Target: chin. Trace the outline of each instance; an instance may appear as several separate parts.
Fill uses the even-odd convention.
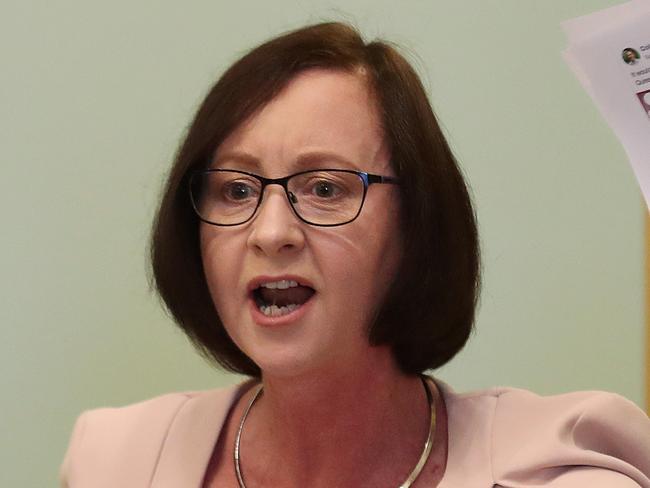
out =
[[[252,350],[250,356],[261,369],[262,375],[268,378],[275,378],[282,379],[302,377],[315,374],[328,368],[328,362],[332,363],[331,355],[326,355],[322,350],[320,354],[304,346],[297,346],[287,346],[274,349],[266,348],[257,355]],[[330,357],[330,361],[323,361],[323,356]]]
[[[267,356],[255,361],[262,371],[262,375],[268,378],[277,378],[281,379],[288,378],[294,378],[310,374],[318,370],[318,365],[306,358],[295,355],[286,354],[284,355],[271,357]]]

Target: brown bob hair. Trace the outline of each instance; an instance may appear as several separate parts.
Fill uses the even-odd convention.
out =
[[[368,332],[370,344],[389,346],[399,367],[407,374],[416,374],[442,366],[462,349],[472,332],[480,286],[480,260],[476,218],[465,181],[437,122],[420,79],[406,60],[394,47],[383,41],[364,42],[357,30],[347,24],[332,22],[309,26],[282,35],[255,48],[233,64],[214,85],[198,110],[178,151],[165,186],[151,236],[152,285],[156,288],[169,312],[204,356],[231,371],[260,377],[260,368],[235,345],[226,332],[212,301],[205,279],[199,244],[199,221],[190,203],[188,180],[192,171],[208,164],[216,149],[231,132],[271,100],[300,72],[313,68],[329,69],[364,74],[371,92],[377,100],[393,167],[400,184],[404,254],[401,266]]]

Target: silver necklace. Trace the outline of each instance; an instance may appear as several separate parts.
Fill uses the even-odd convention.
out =
[[[421,376],[422,381],[425,389],[430,410],[429,432],[421,455],[416,465],[408,477],[398,488],[409,488],[419,475],[429,457],[432,448],[434,437],[436,422],[436,414],[435,403],[425,377]],[[234,460],[236,475],[240,488],[246,488],[243,478],[240,462],[240,445],[241,437],[245,421],[251,408],[262,392],[262,385],[260,384],[245,410],[239,425],[235,441],[234,452]]]

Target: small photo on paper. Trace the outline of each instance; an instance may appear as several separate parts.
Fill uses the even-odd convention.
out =
[[[650,90],[645,90],[647,91],[638,92],[637,95],[647,115],[650,117]]]
[[[630,65],[634,65],[637,64],[638,60],[640,59],[640,55],[638,51],[636,49],[627,47],[629,48],[625,48],[622,52],[622,58],[626,63]]]

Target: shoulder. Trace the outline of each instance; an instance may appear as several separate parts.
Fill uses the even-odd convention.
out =
[[[164,444],[168,442],[171,430],[185,429],[184,435],[191,435],[190,428],[202,428],[201,421],[210,422],[212,427],[219,417],[225,417],[239,389],[240,385],[221,389],[201,391],[170,393],[123,407],[113,408],[101,408],[85,411],[77,418],[60,473],[63,486],[77,486],[72,480],[86,479],[87,473],[109,473],[119,469],[123,477],[130,480],[128,486],[147,486],[152,476]],[[201,432],[195,434],[200,437]]]
[[[192,397],[201,394],[197,392],[179,392],[167,394],[125,406],[117,407],[104,407],[85,411],[79,416],[75,425],[74,433],[80,435],[84,432],[76,432],[91,429],[93,434],[114,438],[129,434],[136,426],[138,430],[144,427],[156,429],[167,423],[177,410]]]
[[[525,390],[502,387],[491,392],[495,399],[492,423],[492,466],[495,482],[504,486],[528,486],[571,487],[575,486],[606,487],[650,487],[650,421],[645,413],[630,401],[619,395],[606,392],[578,392],[544,397]]]
[[[213,406],[226,408],[231,395],[230,388],[216,390],[170,393],[122,407],[100,408],[85,411],[78,418],[74,426],[72,439],[91,448],[92,444],[101,445],[104,453],[106,447],[112,444],[127,445],[159,444],[165,432],[180,410],[192,400],[203,400],[209,397]]]
[[[445,401],[448,421],[448,461],[444,479],[450,482],[449,486],[473,486],[486,485],[511,488],[571,488],[587,486],[591,488],[650,488],[650,418],[633,403],[617,394],[596,391],[576,392],[551,396],[541,396],[526,390],[506,387],[498,387],[466,393],[456,393],[444,382],[436,380]]]

